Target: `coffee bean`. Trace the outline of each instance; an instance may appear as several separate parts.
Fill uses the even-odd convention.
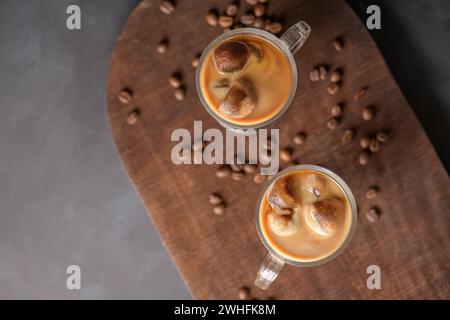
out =
[[[232,172],[231,175],[232,180],[236,181],[240,181],[244,179],[245,175],[245,173],[241,171],[239,172]]]
[[[367,90],[366,88],[361,88],[354,96],[354,101],[357,101],[361,99],[365,94]]]
[[[181,79],[181,75],[178,73],[173,73],[169,78],[169,82],[170,86],[174,88],[178,88],[181,87],[182,83]]]
[[[237,3],[233,3],[235,2],[228,4],[228,6],[226,8],[226,15],[233,17],[237,14],[238,10],[238,6]]]
[[[341,139],[344,145],[345,144],[349,143],[353,138],[354,136],[354,130],[350,129],[347,129],[343,134],[341,138]]]
[[[339,124],[339,119],[335,117],[331,118],[327,121],[327,124],[326,124],[329,129],[332,130],[336,129]]]
[[[360,141],[360,145],[362,149],[366,149],[369,148],[370,142],[370,138],[366,136],[363,136]]]
[[[207,14],[206,17],[206,22],[211,26],[217,26],[218,24],[218,13],[216,9],[210,9]]]
[[[258,2],[258,0],[246,0],[247,3],[251,5],[256,5]]]
[[[255,173],[255,172],[257,168],[258,167],[254,164],[245,164],[243,167],[243,169],[246,173],[251,174]]]
[[[238,298],[241,300],[245,300],[249,299],[250,295],[250,289],[248,287],[244,286],[245,287],[241,287],[238,292]]]
[[[281,32],[283,28],[282,24],[279,22],[272,22],[268,24],[266,30],[267,31],[275,35]]]
[[[248,26],[253,24],[255,21],[256,20],[254,15],[252,14],[245,14],[240,17],[240,22],[244,25]]]
[[[201,55],[199,54],[197,54],[197,56],[196,54],[192,60],[192,66],[193,68],[197,68],[198,65],[200,60]]]
[[[163,54],[167,51],[169,44],[168,40],[164,38],[165,39],[163,39],[158,43],[157,50],[158,53]]]
[[[233,30],[238,29],[244,28],[245,26],[240,23],[236,23],[232,28]]]
[[[319,79],[323,81],[324,79],[325,81],[328,73],[328,67],[324,65],[320,65],[318,69],[319,73]]]
[[[165,0],[161,2],[160,7],[161,12],[162,12],[168,15],[172,13],[174,11],[175,7],[173,2],[168,0]]]
[[[375,153],[379,151],[380,147],[380,143],[376,138],[372,138],[370,142],[369,148],[371,152]]]
[[[342,113],[342,106],[341,104],[338,104],[334,105],[331,109],[331,113],[333,117],[339,117]]]
[[[372,119],[374,115],[374,112],[372,108],[370,107],[365,107],[362,111],[362,116],[363,120],[364,120],[368,121]]]
[[[344,42],[342,38],[336,38],[334,41],[334,47],[336,51],[341,52],[344,47]]]
[[[330,95],[334,95],[335,94],[339,91],[340,85],[338,82],[336,83],[332,83],[328,86],[327,91]]]
[[[126,104],[130,103],[132,99],[132,92],[130,89],[126,88],[124,88],[118,95],[118,99],[121,103]]]
[[[231,166],[230,167],[233,172],[241,172],[243,169],[243,165],[241,164],[237,164],[233,163],[229,165]]]
[[[257,17],[263,17],[266,12],[266,6],[264,4],[258,3],[260,4],[255,5],[253,9],[254,15]]]
[[[134,125],[138,120],[139,116],[139,112],[136,108],[136,110],[134,110],[127,116],[126,121],[129,125]]]
[[[320,74],[318,68],[316,68],[312,70],[309,74],[309,78],[312,82],[316,82],[320,80]]]
[[[376,197],[378,192],[378,188],[374,186],[370,188],[369,188],[366,193],[366,198],[370,200],[375,198]]]
[[[304,132],[300,132],[296,134],[293,139],[293,142],[298,145],[302,145],[305,141],[306,137],[306,134]]]
[[[211,193],[209,196],[209,203],[213,205],[215,205],[223,202],[223,199],[221,195],[217,193]]]
[[[342,79],[342,75],[343,73],[341,69],[336,69],[332,71],[330,75],[330,81],[334,83],[335,82],[340,82]]]
[[[226,206],[224,203],[219,203],[215,205],[214,204],[213,210],[214,214],[218,215],[222,215],[225,212]]]
[[[376,222],[379,220],[380,216],[380,212],[378,208],[377,207],[373,207],[367,211],[365,215],[366,215],[367,220],[372,223]]]
[[[260,184],[267,180],[267,176],[266,175],[256,174],[255,175],[253,178],[253,182],[256,184]]]
[[[253,24],[253,27],[258,28],[263,28],[264,26],[264,19],[260,17],[258,18],[256,18]]]
[[[283,161],[287,162],[292,160],[293,151],[292,148],[288,147],[286,147],[280,150],[280,159]]]
[[[176,88],[174,92],[174,96],[176,99],[176,100],[180,101],[184,100],[185,96],[185,87],[183,86],[179,86],[181,87]]]
[[[231,170],[230,166],[226,165],[224,165],[217,169],[216,173],[216,177],[220,178],[224,178],[230,176],[231,172]]]
[[[219,17],[218,24],[223,28],[229,28],[233,25],[234,21],[233,17],[230,17],[228,16],[223,15]]]
[[[364,166],[367,165],[370,159],[370,154],[366,149],[359,154],[359,158],[358,160],[360,164]]]
[[[267,0],[259,0],[259,3],[266,3],[269,1]]]
[[[378,132],[376,136],[376,138],[379,142],[384,143],[388,141],[388,137],[389,138],[387,133],[385,132]]]

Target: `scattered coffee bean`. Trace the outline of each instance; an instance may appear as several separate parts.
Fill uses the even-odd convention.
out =
[[[245,287],[241,287],[238,292],[238,298],[241,300],[245,300],[249,299],[250,295],[250,289],[248,287],[244,286]]]
[[[130,103],[132,99],[132,92],[130,89],[126,88],[124,88],[118,95],[118,99],[121,103],[126,104]]]
[[[232,28],[233,30],[238,29],[244,28],[245,26],[240,23],[236,23]]]
[[[182,83],[181,76],[179,73],[173,73],[169,78],[169,82],[170,86],[174,88],[178,88],[181,87]]]
[[[247,3],[251,5],[256,5],[258,2],[258,0],[246,0]]]
[[[222,165],[224,166],[219,167],[216,172],[216,177],[220,178],[224,178],[230,176],[231,172],[231,170],[230,166],[226,165]]]
[[[255,174],[253,178],[254,183],[256,184],[260,184],[267,180],[267,176],[266,175],[256,174]]]
[[[331,130],[332,130],[336,129],[339,124],[339,119],[337,117],[334,117],[330,118],[327,122],[327,127]]]
[[[259,17],[257,18],[256,18],[253,24],[253,27],[258,28],[263,28],[264,26],[264,19],[260,17]]]
[[[236,181],[240,181],[244,179],[245,175],[246,174],[242,171],[238,172],[232,172],[231,175],[232,180]]]
[[[369,148],[371,152],[375,153],[379,151],[380,147],[380,143],[376,138],[372,138],[370,142]]]
[[[332,83],[328,86],[327,91],[330,95],[332,95],[336,94],[339,90],[340,86],[339,82],[335,83]]]
[[[160,7],[161,12],[162,12],[168,15],[172,13],[174,11],[175,7],[173,2],[168,0],[165,0],[161,2]]]
[[[334,41],[334,47],[336,51],[341,52],[344,47],[344,42],[342,38],[336,38]]]
[[[259,0],[259,3],[266,3],[269,1],[267,0]]]
[[[254,164],[245,164],[243,167],[244,171],[249,174],[252,174],[256,172],[257,166]]]
[[[360,145],[362,149],[365,149],[369,148],[370,144],[370,138],[366,136],[363,136],[360,141]]]
[[[138,120],[139,116],[139,112],[136,108],[136,110],[134,110],[127,116],[126,121],[129,125],[134,125]]]
[[[295,144],[300,145],[304,144],[306,138],[306,134],[304,132],[300,132],[298,133],[294,136],[293,141]]]
[[[318,69],[319,73],[319,79],[323,81],[324,79],[325,81],[328,73],[328,67],[324,65],[320,65]]]
[[[283,27],[281,23],[279,22],[272,22],[268,24],[267,23],[266,29],[265,27],[266,31],[267,31],[275,35],[276,35],[282,31]]]
[[[280,150],[280,159],[283,161],[288,162],[292,160],[293,151],[290,147],[286,147]]]
[[[225,28],[229,28],[234,24],[234,20],[233,17],[229,17],[229,16],[222,15],[221,17],[220,15],[218,22],[219,26],[220,26],[225,29]]]
[[[370,188],[369,188],[366,193],[366,198],[370,200],[375,198],[376,197],[378,192],[378,188],[374,186]]]
[[[316,82],[320,80],[320,74],[318,69],[316,68],[312,70],[309,74],[309,78],[312,82]]]
[[[354,101],[357,101],[361,99],[365,94],[367,90],[366,88],[361,88],[354,96]]]
[[[253,9],[253,10],[255,17],[263,17],[266,12],[266,6],[264,4],[260,3],[256,5],[255,5]]]
[[[331,109],[331,113],[333,117],[339,117],[342,113],[342,106],[341,104],[338,104],[334,105]]]
[[[360,164],[364,166],[367,165],[370,159],[370,154],[366,149],[359,154],[359,159],[358,159]]]
[[[335,82],[340,82],[342,79],[342,75],[343,73],[341,69],[336,69],[332,71],[330,75],[330,81],[334,83]]]
[[[219,203],[215,205],[214,204],[213,210],[214,214],[218,215],[222,215],[225,212],[226,206],[223,202]]]
[[[230,163],[230,167],[233,172],[241,172],[243,169],[243,165],[241,164],[232,163],[231,165]]]
[[[167,39],[165,38],[158,43],[157,50],[158,53],[163,54],[168,50],[169,43]]]
[[[374,114],[373,108],[369,107],[365,107],[362,111],[362,116],[363,120],[369,121],[370,120],[373,118]]]
[[[378,208],[377,207],[373,207],[367,211],[365,215],[366,215],[367,220],[372,223],[376,222],[379,220],[380,216],[380,212]]]
[[[341,139],[344,145],[345,144],[349,143],[353,138],[354,136],[354,130],[350,129],[347,129],[343,134],[341,138]]]
[[[223,202],[223,199],[221,195],[217,193],[211,193],[209,196],[209,203],[213,205],[215,205]]]
[[[184,100],[185,96],[185,87],[183,86],[179,86],[181,87],[176,88],[174,92],[174,96],[176,99],[176,100],[180,101]]]
[[[218,13],[216,9],[210,9],[207,14],[206,17],[206,22],[211,26],[217,26],[218,24]]]
[[[193,68],[197,68],[198,65],[200,60],[201,54],[196,54],[192,60],[192,66]]]
[[[240,21],[243,25],[247,26],[252,25],[255,21],[256,20],[254,15],[252,14],[245,14],[240,17]]]
[[[238,4],[234,2],[232,3],[230,3],[226,8],[226,12],[225,10],[227,16],[233,17],[237,14],[238,10]]]
[[[376,138],[379,142],[384,143],[388,141],[388,137],[389,138],[387,133],[385,132],[378,132],[376,136]]]

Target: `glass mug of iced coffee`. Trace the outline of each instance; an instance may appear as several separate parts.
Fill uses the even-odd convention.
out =
[[[350,189],[342,179],[330,170],[314,165],[296,165],[283,170],[266,183],[259,197],[256,212],[256,224],[258,233],[262,242],[269,252],[258,272],[255,285],[266,290],[275,279],[285,263],[303,267],[318,266],[333,259],[343,251],[348,244],[356,227],[357,211],[355,200]]]
[[[209,114],[215,118],[223,127],[234,129],[255,129],[265,127],[280,117],[286,110],[294,97],[297,86],[297,69],[293,56],[303,45],[312,30],[306,22],[301,21],[292,26],[279,38],[265,31],[252,28],[245,28],[226,32],[212,41],[204,51],[200,59],[196,74],[196,85],[198,94],[203,105]]]

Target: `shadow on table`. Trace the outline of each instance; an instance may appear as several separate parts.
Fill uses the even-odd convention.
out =
[[[418,49],[420,37],[426,37],[430,30],[424,27],[421,34],[413,33],[402,25],[395,13],[388,6],[384,5],[387,1],[348,0],[349,5],[354,9],[365,25],[366,17],[367,19],[366,8],[372,4],[380,5],[381,13],[382,29],[371,32],[397,82],[429,137],[447,171],[450,172],[450,159],[449,136],[450,120],[446,109],[450,103],[438,91],[436,87],[439,77],[427,66]],[[436,54],[449,54],[435,49]],[[450,2],[443,9],[450,11]],[[448,41],[444,39],[447,35],[442,34],[443,41]]]

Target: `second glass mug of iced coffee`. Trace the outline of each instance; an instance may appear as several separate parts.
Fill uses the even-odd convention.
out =
[[[337,257],[346,247],[350,241],[356,227],[357,215],[356,203],[351,191],[345,182],[333,172],[325,168],[314,165],[296,165],[288,168],[280,172],[267,182],[259,196],[256,209],[256,225],[259,236],[264,245],[269,252],[259,270],[254,284],[262,289],[267,289],[276,278],[282,267],[286,264],[302,267],[311,267],[323,264]]]
[[[280,117],[290,105],[295,94],[297,86],[297,68],[293,56],[303,45],[310,34],[311,29],[306,22],[300,21],[292,26],[279,38],[265,31],[253,28],[243,28],[227,32],[213,40],[203,52],[196,71],[196,87],[201,102],[209,114],[213,117],[223,126],[230,129],[256,129],[266,127]]]

